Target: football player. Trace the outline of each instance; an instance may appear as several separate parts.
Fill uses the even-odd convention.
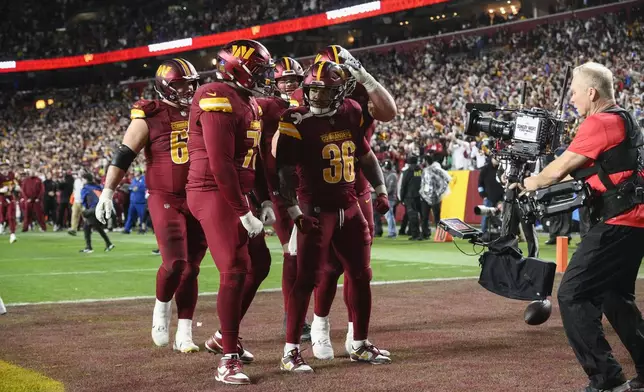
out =
[[[283,247],[282,291],[284,302],[284,309],[286,310],[288,297],[296,276],[296,257],[289,252],[288,246],[293,224],[279,195],[279,179],[277,174],[275,158],[271,151],[273,139],[277,132],[279,120],[284,111],[290,107],[300,106],[299,102],[289,98],[294,91],[299,88],[304,77],[304,71],[301,65],[296,60],[289,57],[282,57],[276,61],[274,78],[276,83],[276,95],[268,97],[258,98],[257,101],[262,110],[262,137],[261,147],[267,179],[268,188],[276,217],[276,221],[273,227]],[[310,340],[310,325],[305,323],[301,340],[306,341]]]
[[[277,143],[276,156],[280,181],[280,194],[284,199],[289,215],[297,227],[297,276],[288,298],[286,343],[280,366],[284,371],[301,372],[312,372],[302,357],[299,348],[302,326],[308,305],[316,280],[316,273],[333,251],[342,264],[347,281],[351,284],[348,300],[351,306],[354,328],[350,356],[351,360],[378,364],[389,363],[390,359],[367,340],[371,305],[371,273],[369,252],[371,240],[368,225],[358,204],[355,184],[356,178],[356,165],[360,165],[364,174],[379,192],[384,186],[383,175],[376,158],[364,136],[363,108],[353,99],[346,99],[348,76],[339,64],[323,60],[314,64],[306,74],[303,86],[305,106],[288,109],[283,115],[278,128],[280,135]]]
[[[6,175],[0,172],[0,223],[8,226],[10,233],[9,242],[14,243],[17,239],[15,232],[16,228],[16,203],[14,195],[18,192],[19,188],[18,184],[12,171],[8,171]],[[4,225],[1,230],[4,231]]]
[[[145,149],[147,170],[146,183],[149,194],[148,204],[162,258],[156,281],[156,302],[154,308],[151,334],[153,342],[158,346],[169,345],[169,336],[172,304],[171,299],[175,297],[178,313],[178,325],[173,346],[174,350],[186,353],[200,351],[192,338],[192,321],[198,295],[197,277],[206,249],[205,238],[199,223],[191,214],[188,208],[185,188],[187,183],[189,164],[189,155],[187,150],[189,105],[198,85],[199,76],[191,63],[179,57],[163,62],[158,68],[155,77],[155,88],[160,98],[156,100],[138,100],[131,110],[131,122],[120,145],[114,154],[106,176],[105,186],[95,210],[96,218],[104,224],[114,215],[115,209],[113,200],[114,194],[133,161],[141,150]]]
[[[364,121],[361,127],[365,134],[366,140],[370,141],[375,130],[375,120],[385,122],[391,121],[395,117],[397,110],[395,102],[390,93],[371,75],[364,68],[346,49],[338,45],[331,45],[319,52],[315,57],[315,61],[332,61],[338,64],[345,65],[345,69],[351,73],[347,96],[359,103],[363,111]],[[330,332],[329,313],[336,293],[338,280],[343,271],[342,264],[332,256],[320,269],[315,294],[314,318],[311,327],[311,337],[313,344],[313,353],[317,359],[334,359],[334,354],[330,339]],[[375,189],[377,197],[372,208],[370,185],[362,170],[357,170],[355,185],[359,204],[368,225],[371,239],[374,235],[374,223],[373,208],[377,209],[380,214],[384,214],[388,209],[388,200],[386,200],[386,187]],[[345,303],[348,311],[348,328],[345,341],[345,350],[347,354],[351,354],[351,337],[353,333],[353,324],[351,306],[347,301],[349,297],[350,283],[346,279],[343,286]],[[301,92],[297,91],[294,95],[295,100],[300,98]],[[380,350],[387,355],[387,350]]]
[[[201,86],[195,94],[190,115],[190,137],[188,143],[191,164],[188,178],[187,193],[189,209],[203,226],[209,248],[219,272],[220,286],[217,298],[217,309],[221,329],[204,344],[209,351],[223,354],[217,369],[216,380],[229,384],[249,384],[251,379],[244,373],[242,363],[251,362],[254,358],[239,342],[239,325],[250,305],[260,284],[268,274],[270,266],[270,254],[265,242],[263,225],[274,223],[275,217],[263,174],[260,152],[261,133],[260,110],[254,95],[272,94],[274,65],[268,50],[259,42],[251,40],[236,40],[224,46],[217,55],[217,81]],[[254,198],[260,205],[256,216],[257,207],[251,203]]]

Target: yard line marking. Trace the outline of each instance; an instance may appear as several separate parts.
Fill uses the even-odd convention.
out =
[[[7,303],[6,306],[9,307],[43,305],[70,304],[90,303],[113,302],[136,300],[152,300],[156,298],[156,296],[143,296],[121,297],[98,299],[65,300],[61,301],[28,302],[20,303]],[[450,281],[471,280],[478,279],[478,277],[454,277],[450,278],[417,279],[406,280],[390,281],[381,281],[371,282],[371,286],[394,285],[412,283],[418,283],[439,282]],[[268,293],[281,292],[281,288],[272,288],[270,289],[266,289],[258,290],[258,293]],[[204,292],[199,294],[199,296],[210,296],[217,295],[217,292]],[[343,285],[339,283],[338,287],[342,287]]]

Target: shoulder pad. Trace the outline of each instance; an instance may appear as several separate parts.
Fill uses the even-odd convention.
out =
[[[295,138],[301,140],[302,138],[300,133],[295,124],[300,124],[302,117],[302,113],[299,113],[297,109],[292,108],[285,111],[280,119],[278,126],[278,133]]]
[[[130,119],[141,119],[153,116],[157,110],[159,106],[157,101],[151,100],[145,100],[143,99],[136,102],[132,107],[130,114]]]
[[[209,112],[216,112],[233,113],[233,108],[232,103],[234,90],[230,87],[223,83],[216,83],[210,83],[204,86],[202,93],[198,95],[199,99],[198,103],[201,110]]]

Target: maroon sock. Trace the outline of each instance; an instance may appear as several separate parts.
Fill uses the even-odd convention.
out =
[[[345,274],[343,285],[343,298],[347,309],[348,317],[348,322],[353,322],[353,310],[352,308],[349,300],[350,296],[350,286],[349,281],[346,277],[346,275]]]
[[[370,275],[371,271],[369,268],[368,273],[364,273],[357,277],[349,277],[348,281],[351,280],[349,294],[349,300],[354,316],[353,324],[354,328],[354,340],[365,340],[368,338],[368,334],[372,301],[370,282]]]
[[[284,303],[284,308],[286,312],[288,302],[288,298],[293,287],[295,280],[297,272],[297,257],[289,254],[284,254],[283,257],[282,285],[282,291]]]
[[[181,277],[185,264],[185,262],[175,262],[173,266],[167,267],[167,263],[163,263],[160,267],[157,273],[156,286],[156,298],[162,302],[167,302],[171,301],[180,283]]]
[[[244,286],[246,273],[220,273],[220,286],[217,297],[217,310],[220,321],[220,329],[223,339],[223,344],[224,354],[236,354],[239,331],[239,326],[241,318],[241,311],[242,293]]]
[[[314,305],[314,314],[320,317],[325,317],[329,315],[337,290],[337,286],[339,275],[334,271],[324,270],[319,273],[317,283],[315,290]]]
[[[261,284],[267,276],[270,270],[270,257],[267,263],[263,262],[257,265],[254,265],[250,273],[246,275],[242,296],[241,309],[241,319],[243,319],[253,300]]]
[[[191,319],[192,321],[198,298],[198,283],[199,265],[192,265],[188,264],[184,270],[180,278],[180,282],[175,294],[175,300],[177,305],[178,315],[179,319]]]

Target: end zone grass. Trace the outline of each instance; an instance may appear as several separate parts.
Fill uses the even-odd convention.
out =
[[[84,247],[83,236],[73,237],[64,232],[54,233],[19,233],[19,241],[9,245],[8,236],[0,236],[0,294],[6,304],[133,297],[154,295],[156,271],[162,259],[150,252],[156,248],[156,241],[153,234],[142,235],[134,234],[127,235],[117,232],[109,234],[116,247],[112,252],[105,253],[99,236],[94,236],[94,254],[85,254],[77,252]],[[469,256],[461,253],[454,243],[435,243],[431,241],[408,241],[406,236],[395,239],[377,238],[372,249],[372,264],[374,281],[389,281],[479,276],[478,256]],[[277,289],[281,286],[282,250],[276,236],[266,237],[272,256],[272,269],[261,289]],[[199,280],[200,292],[216,292],[218,288],[218,274],[212,259],[208,253],[202,262]],[[556,249],[552,246],[542,246],[541,258],[554,260]],[[458,245],[464,252],[473,254],[472,245],[459,240]]]
[[[65,389],[62,383],[56,381],[36,372],[16,366],[4,361],[0,361],[0,392],[63,392]]]

